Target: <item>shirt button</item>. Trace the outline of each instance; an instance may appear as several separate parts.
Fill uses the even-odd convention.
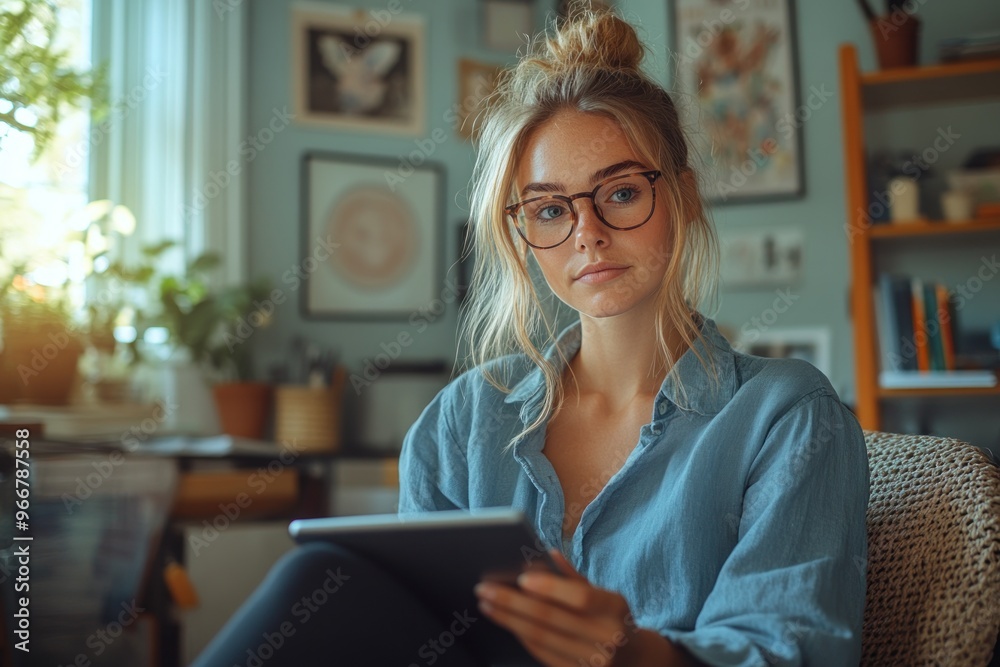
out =
[[[664,415],[667,410],[667,406],[666,404],[661,402],[658,409],[660,415]]]

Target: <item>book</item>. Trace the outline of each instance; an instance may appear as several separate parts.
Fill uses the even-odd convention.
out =
[[[944,369],[948,371],[955,371],[955,342],[954,327],[955,323],[952,314],[950,298],[951,294],[943,284],[936,284],[937,297],[938,319],[941,324],[942,349],[944,358]]]
[[[925,372],[903,371],[884,371],[880,373],[879,380],[881,388],[886,389],[946,388],[961,388],[992,387],[997,386],[997,376],[993,371],[985,370],[960,370],[956,371],[935,371]]]
[[[875,320],[881,365],[882,370],[901,370],[902,359],[898,351],[898,327],[893,313],[892,282],[889,275],[884,273],[879,276],[879,281],[873,288],[873,299]]]
[[[898,277],[889,279],[892,286],[892,317],[895,322],[895,337],[893,346],[899,356],[898,370],[917,370],[916,351],[913,343],[914,333],[911,288],[909,279],[904,277]]]
[[[923,293],[928,343],[930,358],[930,370],[941,371],[945,370],[941,331],[941,325],[939,321],[935,283],[929,282],[923,284]]]
[[[911,306],[913,313],[913,344],[916,350],[917,371],[931,371],[929,344],[927,333],[926,316],[926,311],[923,298],[923,283],[921,279],[914,277],[911,281]]]

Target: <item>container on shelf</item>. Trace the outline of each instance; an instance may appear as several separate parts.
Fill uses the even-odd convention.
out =
[[[312,387],[297,385],[281,385],[275,389],[275,438],[278,442],[292,444],[296,450],[307,452],[325,452],[338,451],[341,445],[342,404],[345,375],[339,370],[328,387]]]

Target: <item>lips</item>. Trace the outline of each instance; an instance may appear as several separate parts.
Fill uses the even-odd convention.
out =
[[[598,282],[615,277],[626,270],[629,266],[610,262],[598,262],[584,266],[574,277],[574,280],[581,280],[585,282]]]

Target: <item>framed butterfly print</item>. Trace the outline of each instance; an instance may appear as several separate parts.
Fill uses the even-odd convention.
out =
[[[390,2],[388,6],[369,11],[328,4],[298,3],[292,6],[292,80],[296,122],[352,131],[369,131],[417,136],[425,135],[425,26],[422,16],[401,13],[402,2]]]

